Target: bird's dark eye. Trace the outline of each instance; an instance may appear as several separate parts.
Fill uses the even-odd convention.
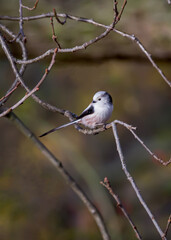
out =
[[[100,98],[97,100],[100,101],[102,99]]]

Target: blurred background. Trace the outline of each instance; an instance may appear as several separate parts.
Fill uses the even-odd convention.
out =
[[[169,87],[160,76],[136,45],[131,41],[113,32],[109,36],[83,51],[69,54],[58,54],[55,65],[41,87],[37,95],[43,100],[63,109],[67,109],[79,115],[92,99],[93,94],[100,90],[106,90],[112,95],[114,102],[114,110],[111,120],[118,119],[137,127],[137,133],[140,137],[155,154],[167,161],[170,156],[171,140],[171,112],[170,108],[171,96]],[[7,119],[1,117],[0,125],[0,240],[19,240],[23,239],[42,240],[74,240],[101,239],[99,231],[92,217],[87,209],[51,164],[32,143]],[[110,180],[114,191],[120,198],[123,204],[132,218],[144,239],[149,240],[156,240],[160,238],[149,218],[137,199],[121,168],[111,129],[95,136],[87,136],[78,132],[71,126],[47,136],[41,140],[55,155],[62,162],[64,166],[81,186],[102,213],[112,239],[123,240],[131,240],[136,238],[128,223],[117,208],[115,203],[100,183],[106,176]],[[167,77],[171,80],[171,6],[165,1],[155,0],[145,1],[129,0],[117,29],[137,36],[154,58]],[[143,197],[164,231],[171,209],[171,195],[170,166],[164,167],[154,161],[127,130],[122,127],[118,127],[119,135],[128,169],[134,177]],[[96,0],[70,0],[66,1],[58,0],[40,0],[37,9],[31,12],[24,9],[23,16],[30,16],[50,12],[55,8],[58,13],[64,13],[93,19],[101,23],[110,24],[112,20],[112,1]],[[17,115],[37,136],[53,127],[66,123],[68,119],[57,113],[53,113],[45,110],[30,98],[25,103],[14,111]],[[25,22],[24,28],[27,39],[28,58],[36,57],[47,50],[56,46],[52,39],[50,18],[35,21]],[[104,30],[89,24],[67,20],[66,24],[62,26],[55,22],[55,31],[62,48],[68,48],[78,45],[95,37]],[[38,82],[49,63],[50,57],[28,66],[23,78],[30,88]],[[4,95],[14,79],[14,75],[4,54],[1,49],[0,56],[1,79],[0,84],[0,98]],[[18,1],[14,0],[7,1],[1,0],[1,15],[18,16]],[[22,97],[24,93],[23,88],[18,88],[6,105],[10,106]],[[0,21],[17,34],[18,29],[18,22]],[[17,58],[22,58],[19,46],[11,46],[11,50]],[[32,6],[34,1],[25,0],[24,5]],[[119,1],[119,8],[123,2]]]

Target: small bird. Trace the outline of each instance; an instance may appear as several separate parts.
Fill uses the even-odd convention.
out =
[[[81,115],[76,118],[77,119],[73,121],[58,127],[54,128],[47,132],[46,132],[38,137],[42,137],[45,136],[48,134],[65,127],[72,125],[76,123],[83,124],[84,126],[92,129],[96,127],[97,126],[105,124],[106,122],[110,117],[112,113],[113,109],[113,105],[112,98],[109,93],[108,93],[105,91],[99,91],[93,96],[93,100],[89,105],[81,114]]]

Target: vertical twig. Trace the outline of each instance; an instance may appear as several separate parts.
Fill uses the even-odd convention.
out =
[[[171,213],[170,215],[167,222],[166,228],[164,232],[164,237],[166,237],[170,226],[171,224]],[[164,238],[163,237],[163,239],[164,239]]]
[[[123,153],[122,152],[120,143],[119,138],[117,132],[116,124],[113,121],[112,123],[112,127],[115,140],[117,149],[119,156],[121,162],[122,168],[128,180],[131,184],[141,204],[144,208],[149,216],[155,227],[158,232],[163,240],[166,240],[166,237],[165,237],[163,232],[155,219],[149,208],[142,197],[139,190],[138,189],[134,180],[127,169],[124,159]]]
[[[26,41],[26,39],[23,29],[23,23],[24,25],[23,17],[22,4],[22,0],[19,0],[19,18],[20,18],[19,22],[19,26],[20,30],[19,31],[19,35],[17,36],[21,35],[22,36],[22,40],[25,44]]]
[[[171,157],[168,161],[164,161],[155,155],[144,143],[133,130],[136,130],[136,127],[132,127],[132,126],[125,123],[121,121],[117,120],[113,121],[117,124],[119,124],[123,126],[129,130],[135,138],[143,147],[151,156],[161,164],[164,166],[169,166],[167,165],[171,164]]]
[[[59,49],[61,49],[61,45],[59,43],[57,39],[57,37],[55,33],[53,21],[53,17],[51,17],[50,20],[51,20],[52,32],[52,37],[53,41],[55,41]]]

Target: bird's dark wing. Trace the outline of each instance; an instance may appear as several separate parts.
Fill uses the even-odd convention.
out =
[[[80,115],[75,119],[80,119],[86,116],[94,113],[94,109],[93,105],[89,105],[81,114],[82,115]]]

